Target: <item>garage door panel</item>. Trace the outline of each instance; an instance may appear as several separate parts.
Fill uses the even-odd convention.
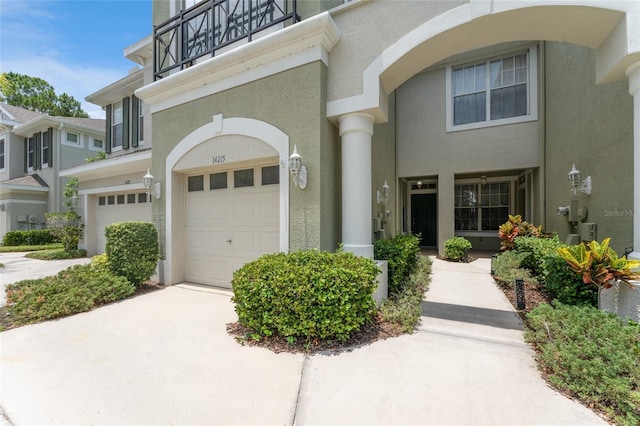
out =
[[[222,190],[210,190],[206,188],[202,191],[186,193],[187,219],[186,227],[188,231],[186,240],[187,250],[186,277],[188,281],[225,287],[229,287],[234,271],[263,254],[279,252],[279,185],[274,185],[237,188],[229,188]]]
[[[279,252],[279,232],[261,232],[259,238],[260,236],[260,251],[264,253],[272,253]]]
[[[227,280],[227,263],[222,261],[216,261],[210,258],[199,260],[187,259],[187,267],[190,272],[190,274],[196,282],[213,285],[217,285]]]
[[[264,198],[260,200],[260,220],[264,222],[265,221],[269,221],[269,223],[275,223],[277,226],[279,219],[279,207],[278,209],[279,199],[272,197],[268,198]]]
[[[104,253],[106,245],[105,229],[107,225],[118,222],[129,221],[141,221],[152,222],[151,203],[133,203],[131,204],[109,205],[101,206],[97,206],[96,211],[96,220],[95,224],[96,240],[96,249],[97,253]]]

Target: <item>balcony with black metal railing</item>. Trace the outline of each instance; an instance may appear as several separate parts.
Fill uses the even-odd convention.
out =
[[[301,18],[297,15],[296,0],[208,0],[199,3],[164,22],[154,27],[154,80],[160,79],[180,70],[190,67],[200,58],[213,56],[232,47],[233,43],[239,43],[243,40],[249,42],[260,33],[268,29],[274,29],[298,22]]]

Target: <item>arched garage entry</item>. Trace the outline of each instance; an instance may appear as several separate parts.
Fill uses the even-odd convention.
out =
[[[287,158],[289,139],[287,135],[269,123],[247,118],[225,118],[217,114],[212,122],[197,129],[187,136],[171,151],[166,161],[167,193],[166,248],[165,281],[172,284],[185,281],[228,287],[233,270],[264,253],[288,250],[289,239],[288,218],[288,171],[283,158]]]

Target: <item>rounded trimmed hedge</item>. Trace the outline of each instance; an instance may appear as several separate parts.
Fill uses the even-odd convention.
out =
[[[287,337],[318,338],[322,339],[333,338],[345,341],[364,324],[372,319],[376,306],[372,296],[377,287],[376,278],[380,271],[375,262],[370,259],[359,257],[347,252],[330,253],[316,250],[269,254],[245,265],[234,273],[232,284],[234,295],[232,299],[240,323],[263,336],[277,334]]]

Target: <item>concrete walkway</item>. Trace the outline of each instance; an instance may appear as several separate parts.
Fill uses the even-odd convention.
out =
[[[434,261],[434,279],[424,303],[425,315],[417,332],[332,355],[275,354],[265,349],[241,346],[225,332],[225,324],[236,320],[229,293],[183,284],[104,307],[91,312],[0,333],[0,417],[4,414],[6,424],[22,425],[43,424],[148,424],[329,425],[334,424],[543,425],[607,425],[596,414],[548,388],[537,371],[531,349],[524,343],[517,315],[489,277],[489,259],[480,259],[467,265]]]

